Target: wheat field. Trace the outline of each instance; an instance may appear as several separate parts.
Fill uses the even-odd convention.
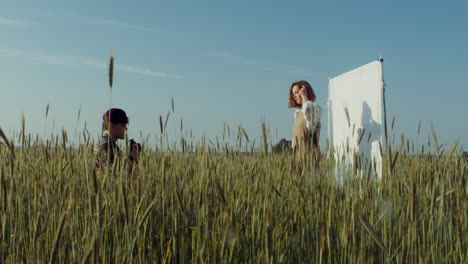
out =
[[[342,185],[334,180],[334,160],[324,157],[318,168],[313,165],[313,158],[307,159],[299,173],[289,153],[273,153],[263,125],[263,141],[256,147],[242,128],[237,131],[237,144],[214,142],[203,138],[198,142],[181,137],[176,143],[170,142],[161,116],[161,131],[156,149],[143,142],[143,150],[137,173],[115,165],[110,171],[95,171],[93,157],[93,138],[84,134],[80,145],[69,144],[67,132],[44,139],[26,133],[24,128],[18,133],[9,137],[2,132],[0,151],[1,194],[0,199],[0,262],[7,263],[292,263],[466,263],[468,259],[468,160],[460,155],[456,145],[445,153],[437,147],[423,155],[409,155],[409,145],[393,146],[394,151],[384,153],[384,171],[382,180],[350,174]]]

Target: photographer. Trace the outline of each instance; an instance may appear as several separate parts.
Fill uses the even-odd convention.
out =
[[[96,168],[104,169],[108,163],[111,167],[116,162],[123,158],[120,152],[120,150],[117,144],[117,140],[124,139],[127,131],[128,118],[124,110],[116,108],[111,108],[103,114],[102,119],[103,119],[102,128],[103,133],[101,138],[95,148],[95,164]],[[139,155],[141,151],[141,145],[130,139],[130,150],[125,160],[125,164],[129,163],[130,172],[134,164],[138,163]]]

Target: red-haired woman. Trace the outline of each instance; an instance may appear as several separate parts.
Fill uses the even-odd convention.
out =
[[[297,81],[291,84],[289,95],[289,101],[288,106],[291,108],[299,108],[295,111],[294,120],[292,144],[295,160],[300,160],[304,153],[311,153],[311,148],[315,151],[316,163],[317,166],[321,156],[319,144],[320,130],[321,126],[320,121],[321,108],[315,104],[316,96],[311,86],[307,81],[301,80],[302,81]]]

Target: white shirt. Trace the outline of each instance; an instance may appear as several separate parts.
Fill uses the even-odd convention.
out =
[[[294,116],[295,121],[298,114],[303,114],[306,122],[306,127],[309,132],[312,133],[314,132],[317,126],[320,121],[321,111],[321,107],[315,104],[315,103],[311,101],[307,101],[302,105],[301,109],[296,110]],[[295,147],[294,142],[292,145],[293,149]]]

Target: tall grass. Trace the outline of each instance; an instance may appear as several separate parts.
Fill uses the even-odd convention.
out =
[[[74,147],[68,144],[66,131],[48,141],[35,140],[22,129],[17,146],[0,130],[1,141],[5,143],[0,149],[1,214],[0,219],[0,263],[39,262],[74,263],[79,262],[202,263],[300,263],[387,262],[391,263],[436,262],[466,263],[468,256],[467,248],[468,220],[468,161],[459,155],[456,143],[445,155],[435,143],[433,155],[409,155],[405,143],[394,148],[391,174],[386,168],[381,181],[349,175],[344,184],[334,183],[334,160],[324,159],[316,170],[313,159],[305,160],[305,169],[298,173],[289,153],[275,154],[268,151],[269,128],[262,126],[262,143],[256,148],[242,127],[238,132],[238,143],[234,145],[212,142],[204,138],[195,143],[192,136],[186,135],[179,149],[169,142],[167,134],[169,114],[165,119],[160,115],[160,140],[156,152],[144,144],[137,177],[117,165],[109,175],[94,170],[92,141],[83,134],[85,144]],[[232,132],[226,124],[223,137]],[[184,152],[169,150],[182,149],[183,145]]]

